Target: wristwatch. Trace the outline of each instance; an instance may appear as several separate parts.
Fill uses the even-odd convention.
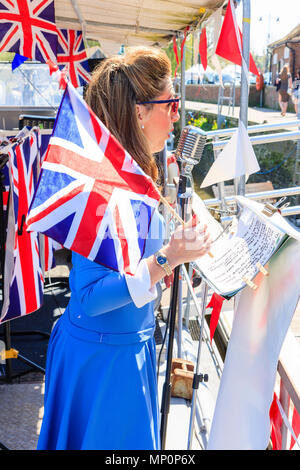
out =
[[[169,276],[172,274],[172,270],[168,262],[167,258],[164,254],[159,251],[153,256],[155,256],[156,264],[157,264],[164,269],[167,275]]]

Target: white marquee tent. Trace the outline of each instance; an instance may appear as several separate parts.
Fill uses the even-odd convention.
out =
[[[108,56],[119,52],[120,45],[151,45],[155,44],[163,47],[179,32],[183,32],[187,26],[197,26],[206,18],[223,5],[227,5],[227,0],[107,0],[94,0],[90,2],[83,0],[55,0],[55,9],[56,23],[59,28],[82,29],[87,39],[94,39],[100,41],[102,52]]]

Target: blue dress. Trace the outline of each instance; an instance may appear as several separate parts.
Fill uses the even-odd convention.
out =
[[[72,257],[73,267],[70,274],[71,297],[67,308],[54,327],[48,344],[45,384],[44,415],[37,449],[42,450],[155,450],[160,449],[156,370],[156,354],[154,338],[155,323],[153,301],[139,307],[133,302],[125,276],[88,260],[73,252]],[[163,220],[156,211],[151,224],[149,234],[146,244],[144,257],[148,257],[162,247]]]

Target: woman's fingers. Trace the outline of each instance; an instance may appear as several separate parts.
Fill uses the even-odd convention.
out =
[[[192,261],[207,253],[209,251],[211,244],[211,238],[206,224],[200,223],[196,217],[193,217],[188,222],[176,229],[172,236],[169,244],[170,248],[169,255],[174,260],[174,264]]]

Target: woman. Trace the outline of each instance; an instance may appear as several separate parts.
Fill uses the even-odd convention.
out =
[[[300,70],[298,70],[297,75],[295,79],[292,84],[292,101],[293,101],[296,114],[298,115],[298,109],[299,93],[300,75]]]
[[[195,227],[188,223],[176,230],[168,243],[163,245],[164,223],[157,211],[152,218],[144,255],[134,276],[123,275],[86,259],[76,253],[72,255],[73,268],[70,274],[71,298],[65,312],[55,325],[49,342],[46,371],[44,417],[37,449],[159,449],[159,419],[156,374],[156,354],[153,336],[155,323],[153,308],[153,302],[156,296],[155,284],[178,265],[208,253],[211,241],[205,227],[199,224]],[[172,86],[170,61],[163,52],[154,48],[133,48],[123,57],[118,56],[104,61],[94,73],[86,94],[87,103],[147,174],[156,180],[157,168],[152,154],[161,150],[179,116],[177,103]]]
[[[289,73],[289,69],[287,65],[284,65],[279,75],[280,85],[278,98],[280,109],[281,107],[281,115],[285,117],[286,113],[290,96],[288,92],[288,89],[292,87],[292,81],[291,77]]]

